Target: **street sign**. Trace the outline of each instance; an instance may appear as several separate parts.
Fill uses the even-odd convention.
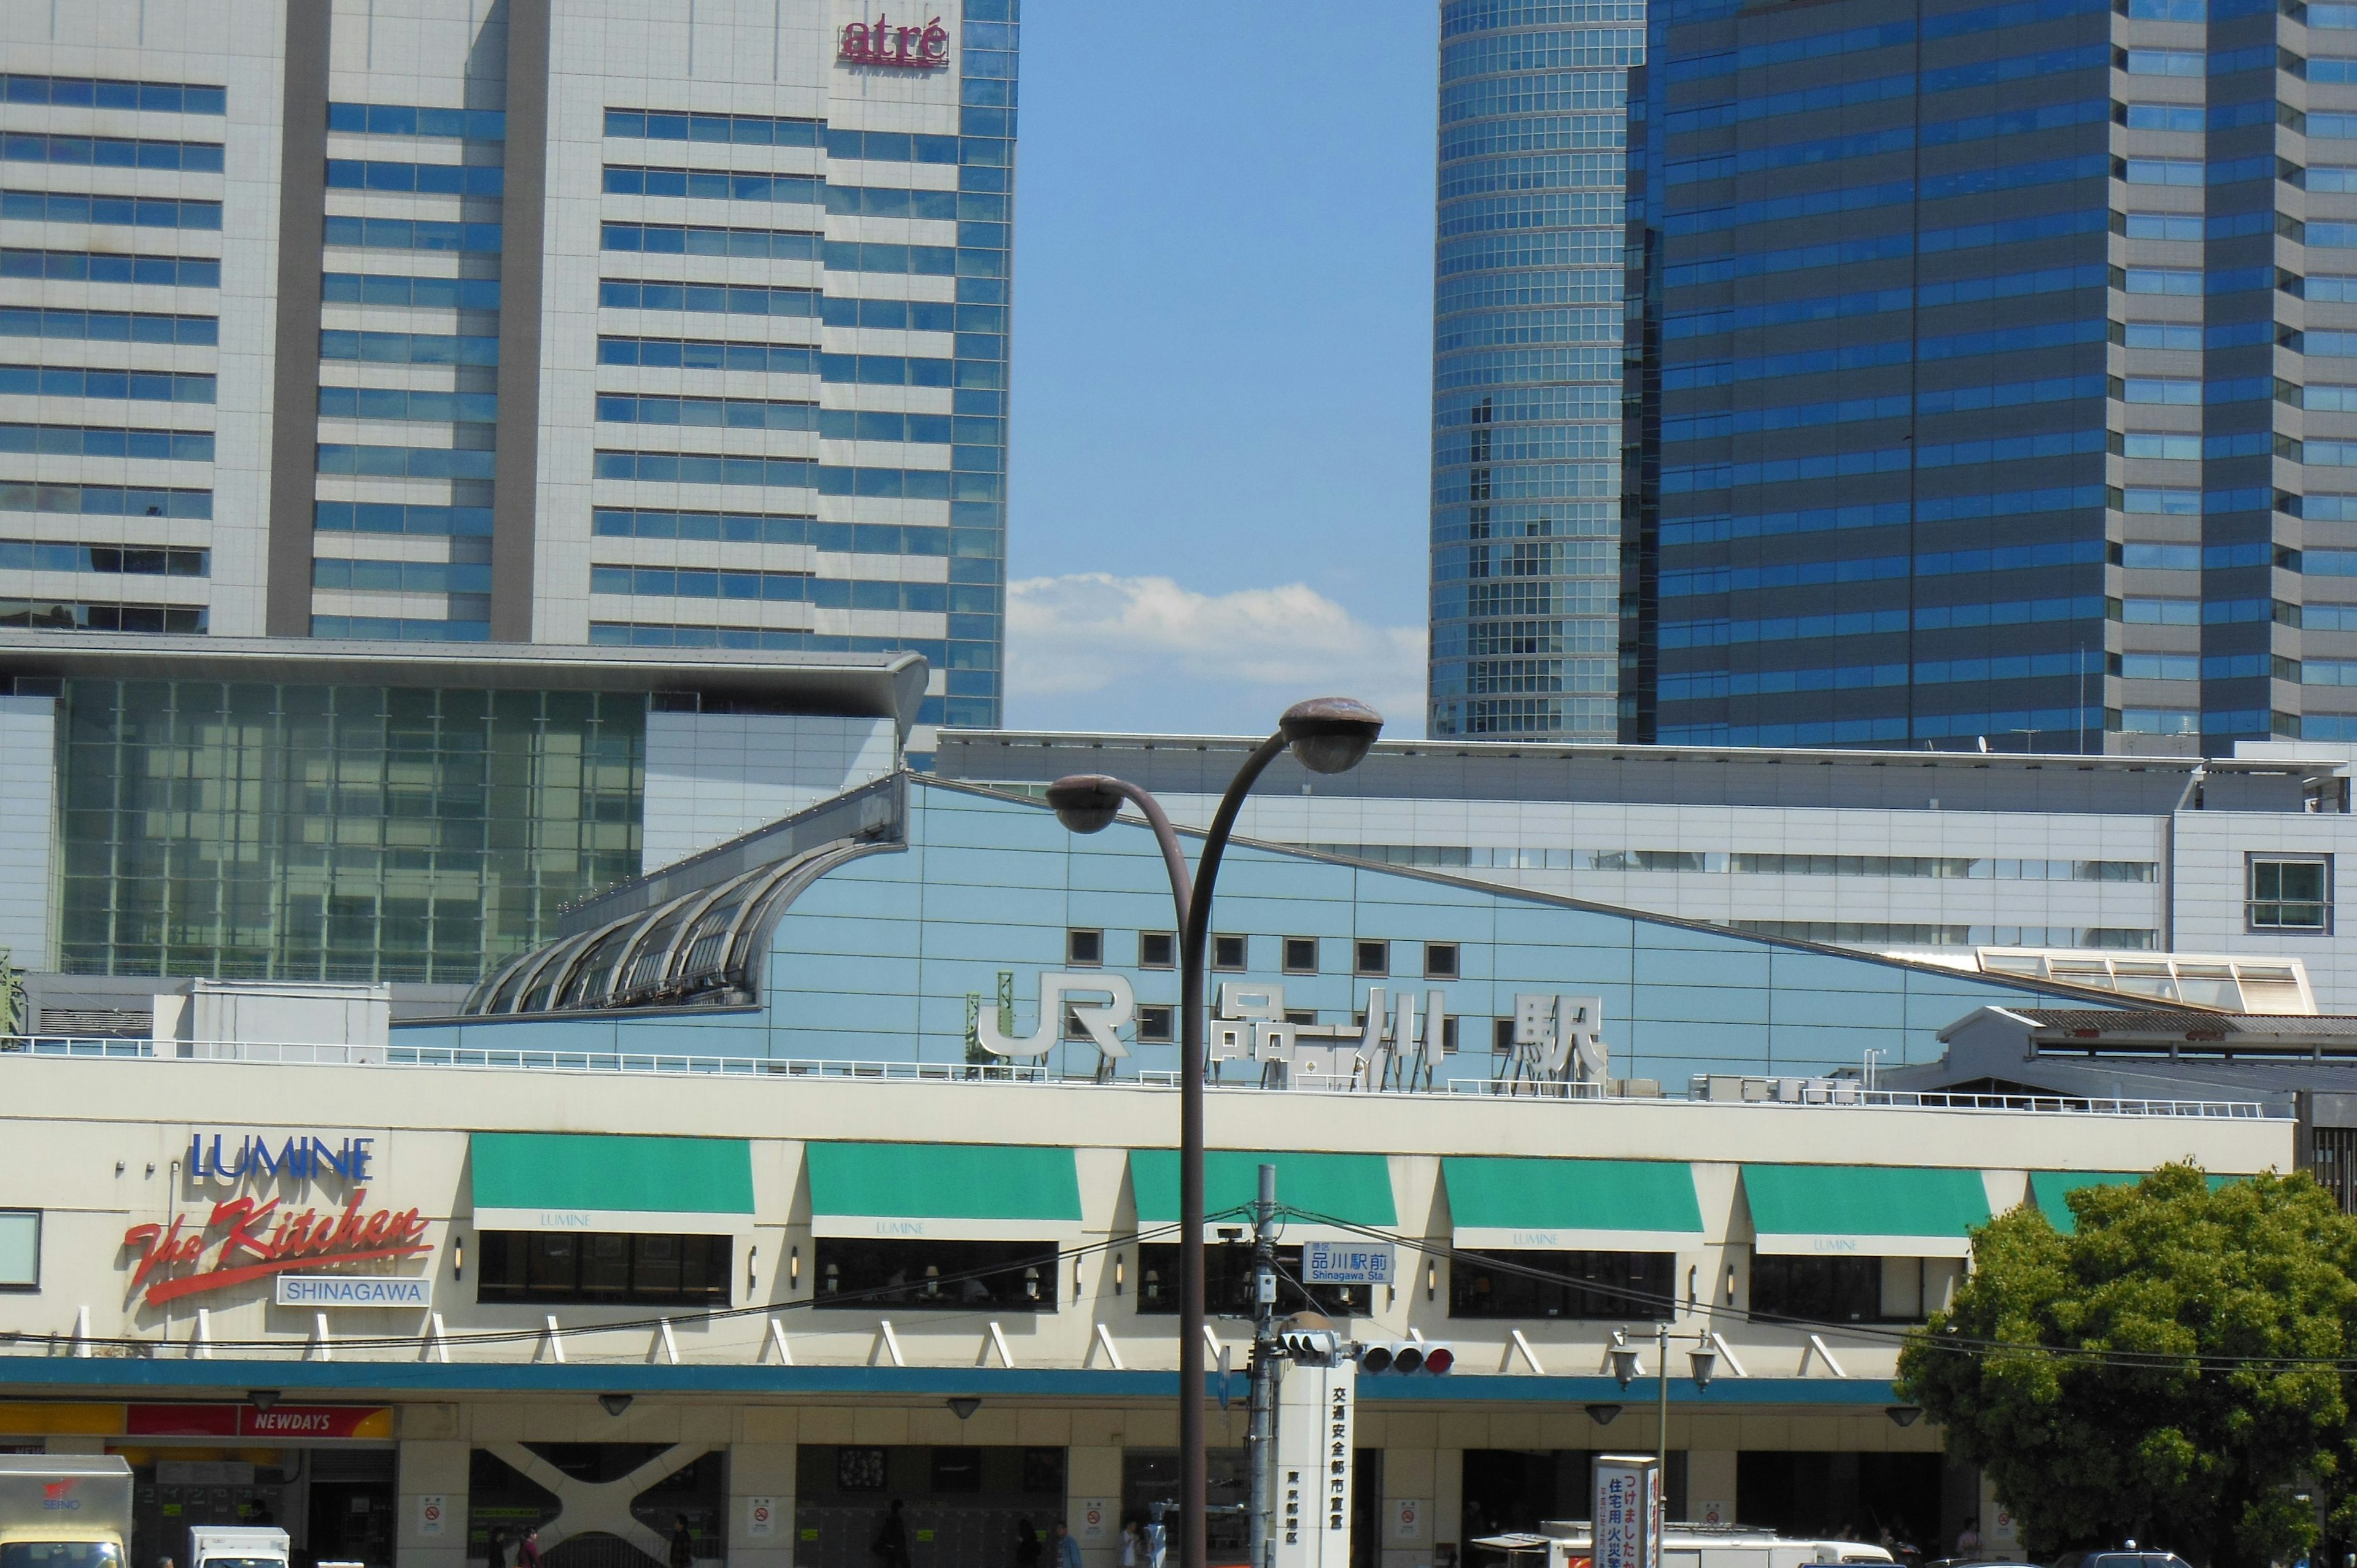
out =
[[[1303,1244],[1304,1282],[1311,1283],[1355,1284],[1394,1284],[1394,1250],[1389,1243],[1313,1241]]]

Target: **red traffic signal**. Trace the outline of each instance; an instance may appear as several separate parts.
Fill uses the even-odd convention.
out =
[[[1412,1375],[1421,1372],[1437,1375],[1448,1373],[1454,1365],[1453,1348],[1446,1345],[1425,1341],[1373,1342],[1361,1347],[1359,1358],[1361,1372],[1373,1376],[1387,1373]]]

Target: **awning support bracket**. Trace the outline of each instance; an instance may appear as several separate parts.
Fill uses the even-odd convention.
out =
[[[1094,1325],[1095,1346],[1102,1348],[1113,1369],[1117,1370],[1125,1369],[1117,1350],[1103,1322],[1100,1321]]]
[[[1543,1377],[1547,1376],[1545,1369],[1522,1330],[1516,1327],[1511,1331],[1513,1350],[1518,1351],[1529,1367],[1532,1373]],[[1507,1359],[1507,1367],[1511,1369],[1512,1356],[1511,1351]]]
[[[548,1352],[550,1359],[556,1364],[565,1364],[565,1359],[561,1329],[555,1316],[552,1314],[544,1316],[545,1326],[542,1343]]]
[[[987,1324],[987,1337],[978,1364],[985,1364],[994,1348],[1005,1369],[1014,1369],[1016,1365],[1000,1323],[994,1320]]]
[[[196,1322],[190,1343],[189,1359],[212,1359],[210,1309],[201,1307],[197,1312]]]
[[[1749,1374],[1738,1358],[1721,1334],[1713,1329],[1710,1333],[1711,1342],[1736,1378],[1748,1378]]]
[[[780,1365],[790,1367],[794,1365],[788,1340],[780,1317],[772,1316],[768,1318],[768,1333],[761,1353],[766,1354],[768,1348],[775,1347]]]
[[[877,1346],[871,1349],[870,1365],[876,1365],[877,1351],[888,1354],[890,1364],[896,1368],[904,1368],[907,1364],[893,1325],[888,1319],[879,1319]]]
[[[320,1361],[332,1361],[332,1341],[328,1316],[324,1311],[315,1312],[314,1331],[306,1353],[306,1359],[315,1359]]]
[[[1846,1379],[1847,1375],[1822,1337],[1813,1331],[1807,1336],[1807,1344],[1803,1350],[1798,1375],[1807,1376],[1810,1355],[1813,1351],[1835,1378]]]
[[[666,1316],[659,1319],[656,1333],[651,1341],[647,1358],[649,1364],[656,1360],[657,1351],[661,1351],[667,1364],[675,1366],[680,1364],[681,1359],[671,1319]]]

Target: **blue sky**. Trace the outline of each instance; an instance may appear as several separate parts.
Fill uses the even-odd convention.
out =
[[[1015,294],[1006,723],[1039,727],[1261,732],[1296,697],[1340,689],[1378,703],[1397,736],[1421,735],[1437,6],[1426,3],[1251,5],[1026,0],[1024,17]]]

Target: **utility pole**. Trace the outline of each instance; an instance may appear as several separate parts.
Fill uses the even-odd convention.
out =
[[[1254,1568],[1274,1568],[1275,1481],[1274,1463],[1274,1433],[1277,1380],[1283,1350],[1275,1330],[1276,1283],[1275,1265],[1276,1168],[1272,1164],[1259,1165],[1254,1254],[1254,1328],[1249,1365],[1250,1392],[1247,1456],[1250,1477],[1249,1549]]]

